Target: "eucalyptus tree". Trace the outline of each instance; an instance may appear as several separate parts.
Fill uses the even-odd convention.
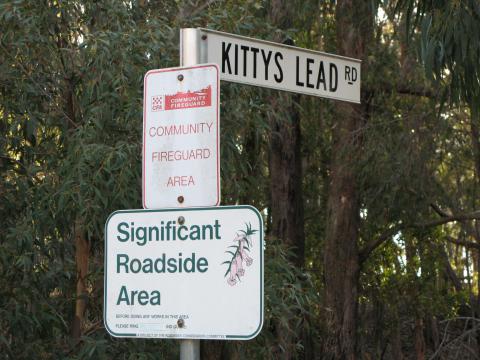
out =
[[[386,353],[396,358],[415,352],[419,358],[442,348],[438,335],[442,319],[462,314],[464,304],[473,304],[478,291],[479,245],[474,219],[478,219],[479,158],[478,113],[478,7],[474,1],[382,3],[386,18],[379,19],[378,2],[258,1],[119,1],[81,1],[43,2],[17,1],[0,4],[0,197],[0,349],[7,358],[110,358],[119,356],[144,358],[175,357],[177,344],[171,341],[116,340],[107,335],[102,326],[103,262],[103,223],[112,210],[141,207],[141,148],[143,76],[147,70],[178,65],[178,28],[203,27],[270,40],[292,41],[295,45],[362,59],[362,105],[353,105],[222,82],[221,168],[223,204],[250,203],[263,212],[269,235],[266,242],[265,323],[261,335],[249,342],[203,342],[203,358],[268,358],[357,357],[361,353],[376,359]],[[435,82],[426,83],[415,48],[419,44],[426,71]],[[415,336],[405,332],[406,324],[414,329]],[[451,102],[440,101],[444,90]],[[402,28],[417,26],[407,35]]]
[[[7,358],[61,357],[80,358],[109,358],[123,356],[154,358],[175,356],[177,344],[171,341],[116,340],[107,335],[102,323],[103,281],[103,222],[114,209],[141,208],[141,147],[143,76],[148,69],[178,66],[178,28],[184,26],[204,26],[249,35],[266,32],[263,25],[264,7],[252,2],[199,3],[194,1],[130,2],[107,1],[99,2],[80,1],[50,2],[15,1],[0,4],[0,119],[0,168],[2,172],[0,214],[3,231],[0,235],[0,325],[0,347]],[[247,201],[262,210],[268,207],[267,138],[264,95],[262,91],[224,84],[222,97],[228,100],[222,104],[222,177],[224,203],[231,204]],[[314,292],[312,287],[299,297],[294,291],[304,290],[296,270],[289,262],[286,250],[272,242],[266,250],[274,256],[268,256],[267,271],[275,275],[267,278],[265,289],[267,300],[264,333],[253,342],[222,347],[221,351],[266,357],[278,342],[272,329],[278,317],[292,318],[305,315],[307,303]],[[294,283],[296,287],[282,288],[284,282]]]

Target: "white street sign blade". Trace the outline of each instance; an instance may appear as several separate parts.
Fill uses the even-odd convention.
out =
[[[212,206],[220,204],[220,194],[219,97],[219,70],[216,64],[206,64],[192,67],[151,70],[145,75],[144,84],[143,154],[142,193],[144,208]]]
[[[263,247],[263,223],[260,213],[252,206],[227,206],[219,207],[157,210],[125,210],[112,213],[105,224],[105,263],[104,324],[108,332],[114,337],[142,337],[194,339],[228,339],[245,340],[253,338],[260,332],[263,322],[263,274],[264,270]]]
[[[360,103],[360,86],[361,60],[271,42],[205,29],[189,29],[181,29],[181,60],[183,61],[185,49],[189,48],[189,54],[195,54],[197,62],[215,63],[219,65],[222,80],[276,89],[357,103]]]

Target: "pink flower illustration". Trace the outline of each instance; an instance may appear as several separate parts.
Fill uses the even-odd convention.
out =
[[[252,265],[253,259],[249,255],[251,243],[250,236],[258,230],[252,230],[251,225],[247,223],[246,227],[246,231],[241,230],[235,234],[235,238],[233,239],[234,245],[229,246],[230,250],[225,251],[232,256],[231,260],[223,262],[223,264],[227,264],[228,268],[225,274],[225,278],[228,275],[227,283],[232,286],[236,285],[245,274],[244,261],[247,267]]]

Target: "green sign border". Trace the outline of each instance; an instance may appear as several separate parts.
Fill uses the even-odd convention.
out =
[[[258,335],[263,327],[264,317],[264,260],[263,258],[264,254],[263,247],[264,243],[263,220],[261,215],[255,207],[248,205],[238,205],[236,206],[197,207],[191,208],[148,209],[117,210],[110,214],[106,222],[104,237],[105,241],[104,258],[104,313],[103,320],[105,328],[110,335],[116,337],[127,337],[153,339],[201,339],[224,340],[248,340],[252,339]],[[217,335],[223,338],[207,337],[197,337],[149,336],[139,336],[134,333],[116,333],[109,328],[107,322],[107,259],[108,249],[107,230],[110,219],[117,214],[124,213],[143,213],[148,212],[152,213],[173,212],[198,211],[212,211],[233,210],[243,209],[248,209],[253,211],[258,217],[260,226],[260,242],[259,240],[260,251],[260,320],[258,328],[250,335]]]

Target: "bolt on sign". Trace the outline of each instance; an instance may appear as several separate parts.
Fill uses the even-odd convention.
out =
[[[143,156],[143,178],[142,195],[144,208],[211,206],[218,205],[220,200],[219,93],[219,70],[216,64],[207,64],[198,66],[152,70],[146,73],[144,80]]]
[[[105,224],[105,272],[104,317],[105,327],[113,337],[139,337],[246,340],[255,337],[261,330],[263,323],[263,276],[264,270],[263,247],[263,223],[260,213],[252,206],[226,206],[220,207],[156,210],[123,210],[112,213]]]
[[[357,103],[360,103],[360,76],[361,64],[360,60],[292,46],[261,40],[205,29],[186,28],[181,30],[180,37],[180,55],[182,64],[187,53],[194,56],[197,63],[217,63],[221,70],[221,79],[228,81],[276,89]]]

